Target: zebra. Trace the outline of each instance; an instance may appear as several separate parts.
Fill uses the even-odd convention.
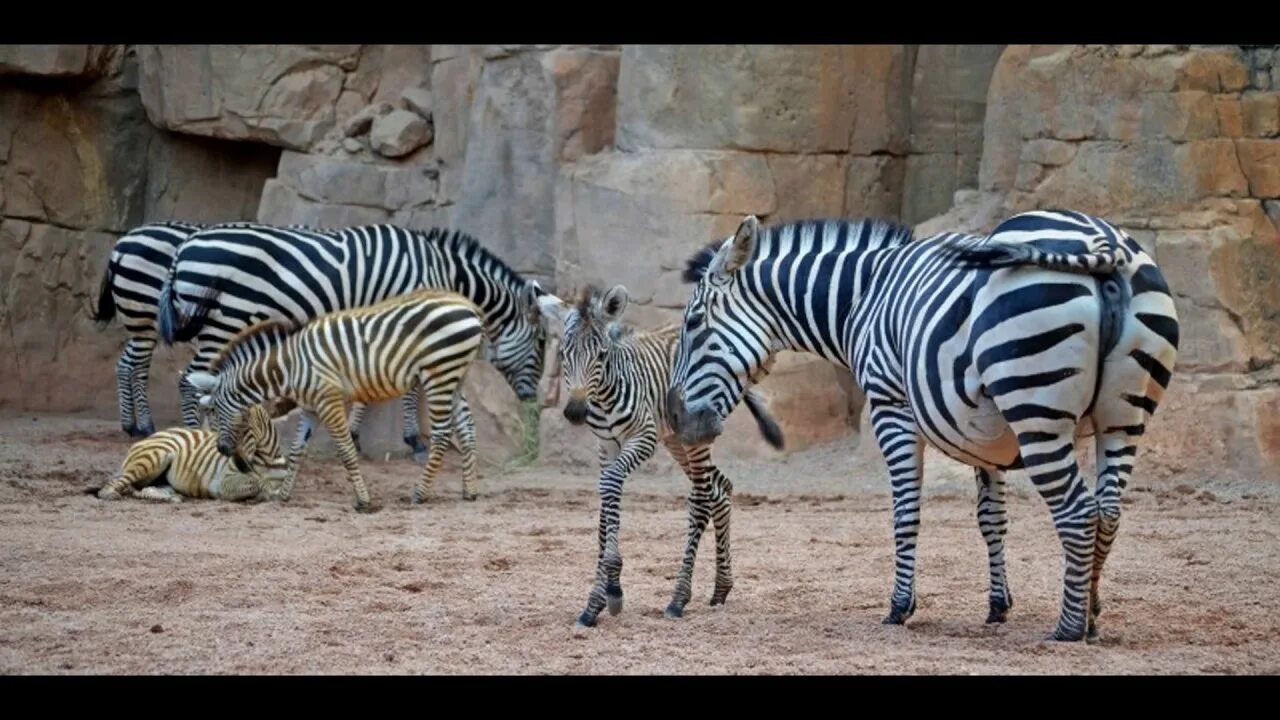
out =
[[[193,234],[176,254],[159,299],[159,334],[166,343],[197,341],[197,353],[179,380],[185,425],[199,424],[197,395],[186,379],[193,372],[207,371],[214,356],[240,330],[261,319],[277,319],[302,324],[325,313],[358,307],[422,287],[457,291],[480,307],[496,338],[486,348],[487,360],[504,375],[520,402],[534,401],[543,369],[546,335],[536,299],[546,293],[535,280],[524,278],[468,234],[439,228],[421,231],[385,224],[360,226],[323,232],[261,224],[217,227]],[[404,400],[404,441],[419,457],[427,451],[420,438],[416,393],[410,392]],[[364,407],[354,407],[352,432],[358,430]],[[299,424],[295,444],[303,441],[311,426]],[[181,302],[195,303],[195,310],[185,316],[178,307]],[[469,417],[456,419],[459,426],[474,424]],[[459,412],[470,412],[465,402],[459,404]]]
[[[248,466],[247,471],[218,452],[216,433],[202,428],[170,428],[137,441],[129,448],[118,475],[95,492],[100,499],[117,499],[132,494],[144,499],[180,502],[182,496],[233,501],[272,499],[287,475],[287,467],[271,412],[264,405],[256,404],[248,407],[235,450]],[[276,416],[286,413],[277,408]]]
[[[429,419],[430,447],[423,477],[413,490],[412,503],[424,502],[442,460],[446,441],[451,439],[463,456],[463,498],[473,501],[476,470],[475,435],[469,412],[454,413],[455,406],[465,402],[461,397],[462,381],[487,340],[483,312],[468,299],[456,293],[429,288],[408,292],[370,305],[325,314],[303,325],[281,320],[265,320],[241,330],[210,363],[209,370],[193,372],[187,379],[197,391],[207,395],[197,400],[215,411],[219,453],[230,456],[235,451],[234,428],[245,406],[281,398],[303,409],[301,426],[309,429],[291,449],[281,500],[290,498],[304,441],[316,419],[323,423],[334,441],[355,493],[357,512],[372,512],[369,494],[359,469],[358,455],[348,430],[345,401],[373,402],[390,399],[414,390]]]
[[[1051,640],[1096,640],[1100,575],[1120,523],[1120,496],[1132,473],[1138,442],[1170,382],[1177,354],[1180,326],[1170,290],[1153,259],[1129,236],[1102,219],[1069,210],[1035,210],[1006,218],[989,236],[943,233],[918,240],[910,228],[882,220],[804,221],[763,228],[756,217],[747,215],[733,236],[701,250],[688,261],[684,279],[696,284],[686,307],[667,406],[680,440],[691,445],[712,441],[744,389],[768,373],[778,350],[810,352],[849,368],[867,396],[873,432],[889,471],[893,500],[895,580],[885,624],[902,624],[915,612],[914,573],[924,443],[974,468],[978,493],[977,520],[990,556],[989,623],[1003,622],[1014,601],[1004,573],[1005,471],[1024,468],[1049,508],[1066,557],[1060,615]],[[1074,438],[1095,435],[1099,474],[1094,494],[1086,488],[1074,456]]]
[[[148,400],[148,375],[157,337],[157,302],[177,248],[192,234],[208,226],[204,224],[176,221],[146,224],[132,229],[115,242],[100,285],[97,304],[91,316],[103,328],[119,313],[123,325],[129,336],[117,362],[118,403],[121,427],[132,439],[151,436],[155,431]]]
[[[692,575],[697,546],[709,520],[715,522],[717,563],[715,586],[710,605],[723,604],[733,584],[729,535],[732,482],[710,459],[710,445],[686,448],[676,440],[666,421],[665,402],[679,328],[678,324],[643,332],[620,323],[629,298],[625,286],[617,285],[602,294],[596,287],[586,287],[574,308],[550,294],[539,301],[547,318],[564,323],[559,357],[569,398],[562,414],[574,425],[586,424],[596,437],[600,469],[599,551],[595,581],[577,624],[592,627],[606,603],[612,615],[621,612],[623,596],[620,580],[622,558],[619,546],[620,505],[623,481],[639,466],[650,458],[660,441],[694,486],[688,499],[689,525],[684,561],[667,614],[680,615],[691,597]],[[783,433],[752,391],[744,399],[767,442],[778,450],[784,447]]]

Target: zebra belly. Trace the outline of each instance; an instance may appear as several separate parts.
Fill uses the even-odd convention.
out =
[[[1020,453],[1016,434],[1005,420],[999,409],[989,397],[981,395],[977,408],[951,409],[952,419],[964,434],[956,436],[950,425],[939,419],[933,423],[918,422],[921,434],[930,445],[952,459],[963,463],[988,469],[1005,468],[1015,464]]]

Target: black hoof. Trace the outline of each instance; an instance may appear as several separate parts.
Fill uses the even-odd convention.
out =
[[[1009,612],[1013,606],[1012,594],[1008,594],[1005,598],[991,598],[989,605],[989,614],[986,622],[989,624],[1006,622]]]
[[[475,501],[478,496],[476,493],[470,493],[463,491],[462,497],[464,501]]]
[[[407,435],[403,437],[404,443],[412,450],[415,458],[420,456],[425,458],[428,449],[425,443],[423,443],[420,436],[416,435]]]
[[[913,615],[916,608],[914,596],[908,605],[906,606],[896,604],[891,601],[891,608],[889,613],[882,622],[882,624],[889,625],[903,625]]]
[[[139,437],[148,437],[155,434],[156,430],[153,422],[149,422],[146,424],[135,429]]]
[[[416,487],[412,492],[410,500],[411,505],[420,505],[425,503],[426,499],[423,493]]]
[[[608,610],[611,615],[617,615],[623,610],[623,592],[620,585],[611,585],[606,588],[606,602]]]
[[[664,612],[665,617],[675,619],[681,618],[683,615],[684,605],[673,600],[667,607]]]
[[[375,509],[372,503],[356,503],[354,507],[357,513],[364,514],[369,514],[375,512]]]
[[[579,617],[576,623],[577,626],[587,628],[595,627],[597,618],[585,610]]]
[[[1079,642],[1085,639],[1086,633],[1081,629],[1070,631],[1059,628],[1051,635],[1047,639],[1053,642]]]
[[[709,602],[709,606],[718,606],[726,604],[728,594],[730,590],[726,589],[722,591],[718,590],[714,592]]]

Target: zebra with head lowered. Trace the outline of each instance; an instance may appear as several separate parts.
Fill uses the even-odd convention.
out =
[[[690,445],[709,442],[723,430],[723,420],[746,388],[767,374],[778,350],[811,352],[850,368],[868,398],[873,432],[889,470],[893,499],[895,578],[886,624],[903,624],[915,611],[914,573],[924,443],[976,469],[979,526],[988,547],[990,577],[989,622],[1002,622],[1012,604],[1004,563],[1005,471],[1024,468],[1048,505],[1065,554],[1062,606],[1053,640],[1096,638],[1099,579],[1120,522],[1120,496],[1132,473],[1138,442],[1170,382],[1177,354],[1179,323],[1170,291],[1153,259],[1130,237],[1103,220],[1072,211],[1033,211],[1008,218],[988,236],[942,234],[917,240],[909,228],[875,220],[798,222],[765,229],[749,216],[733,236],[693,257],[685,278],[697,283],[686,308],[668,405],[679,438]],[[1086,488],[1074,456],[1074,438],[1086,433],[1085,420],[1093,427],[1099,470],[1095,493]]]
[[[601,501],[598,532],[599,550],[596,578],[578,624],[592,627],[606,604],[613,615],[621,611],[623,595],[620,580],[622,561],[619,542],[622,483],[639,466],[651,458],[660,441],[693,484],[688,502],[689,526],[684,560],[667,614],[679,616],[691,597],[692,575],[697,547],[709,520],[716,529],[717,571],[711,605],[723,604],[733,584],[730,549],[731,481],[711,461],[709,444],[686,448],[675,439],[666,419],[666,399],[679,325],[641,332],[620,324],[628,299],[626,289],[619,285],[603,293],[589,286],[572,309],[552,295],[540,300],[546,315],[564,323],[560,359],[569,398],[563,414],[574,425],[586,424],[596,437],[601,471],[598,487]],[[752,391],[744,399],[766,440],[776,448],[783,448],[783,434]]]
[[[159,332],[166,343],[196,341],[197,350],[180,383],[186,424],[197,424],[197,394],[185,379],[193,372],[207,371],[211,360],[231,337],[257,320],[280,320],[301,324],[326,313],[359,307],[423,287],[459,292],[478,306],[495,339],[485,348],[488,361],[503,374],[521,402],[534,401],[543,366],[546,336],[536,299],[545,293],[536,281],[522,277],[468,234],[436,228],[421,231],[385,224],[354,227],[323,232],[259,224],[235,227],[215,227],[192,235],[177,252],[159,302]],[[418,453],[425,451],[420,438],[416,402],[411,392],[404,402],[404,441]],[[303,418],[295,445],[311,432],[311,424]],[[353,407],[354,433],[364,408]],[[195,305],[190,314],[179,311],[181,303]],[[470,418],[459,418],[458,424],[471,423]]]
[[[187,379],[203,396],[199,401],[215,410],[219,452],[237,459],[237,467],[244,470],[236,452],[236,433],[248,405],[273,401],[300,406],[306,419],[321,421],[333,438],[357,499],[355,507],[360,513],[373,510],[369,494],[359,469],[358,455],[347,428],[346,401],[378,402],[412,391],[419,395],[418,406],[426,409],[431,442],[423,476],[413,490],[412,501],[415,505],[426,499],[450,438],[463,456],[463,498],[475,500],[476,460],[474,426],[454,427],[455,417],[471,421],[460,392],[465,376],[486,343],[486,328],[481,311],[465,297],[448,291],[420,289],[372,304],[323,315],[301,326],[286,321],[268,320],[244,329],[212,361],[209,372],[195,372]],[[280,499],[289,499],[305,439],[292,448]]]

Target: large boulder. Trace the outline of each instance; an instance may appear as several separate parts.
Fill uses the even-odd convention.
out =
[[[95,77],[106,73],[112,55],[121,52],[121,46],[52,44],[48,45],[0,45],[0,75],[30,75],[54,77]]]

